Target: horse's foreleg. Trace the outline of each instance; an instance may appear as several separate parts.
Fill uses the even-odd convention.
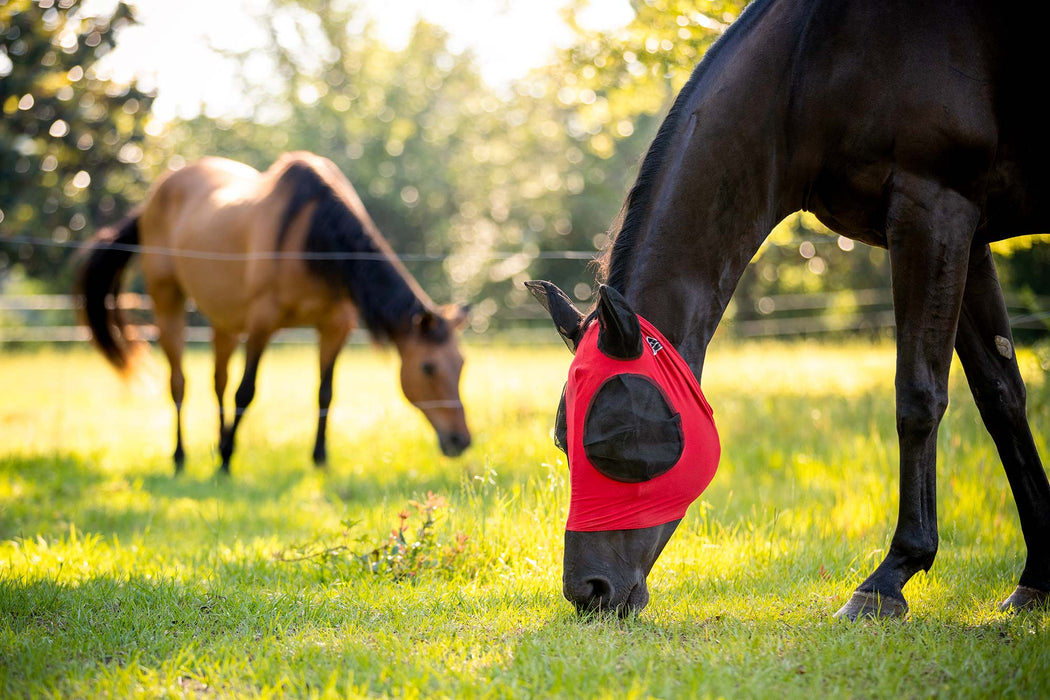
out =
[[[1016,502],[1021,526],[1028,552],[1027,561],[1016,590],[1003,604],[1003,609],[1032,606],[1050,600],[1050,487],[1031,433],[1026,414],[1026,390],[1015,358],[1008,315],[990,251],[985,245],[972,253],[956,343],[956,349],[962,363],[972,393],[986,427],[995,442]]]
[[[226,423],[224,405],[224,397],[228,379],[228,367],[230,358],[237,345],[238,339],[236,334],[214,329],[213,334],[214,364],[214,389],[218,404],[219,420],[219,440],[221,444],[225,431]]]
[[[939,424],[947,405],[948,375],[967,271],[970,245],[979,210],[959,194],[928,180],[901,175],[897,179],[887,215],[887,238],[890,255],[897,336],[896,397],[900,462],[899,519],[887,554],[871,576],[863,582],[837,616],[853,619],[863,616],[902,617],[908,610],[902,587],[917,571],[930,569],[938,548],[936,504],[936,437]]]
[[[220,442],[220,455],[222,460],[220,468],[222,473],[229,474],[231,457],[234,450],[235,436],[238,427],[248,406],[254,397],[257,371],[263,351],[273,331],[268,327],[250,331],[245,346],[245,364],[244,373],[240,384],[235,394],[235,414],[229,429],[223,433]]]
[[[174,403],[176,416],[176,443],[173,457],[175,475],[183,471],[185,460],[181,424],[181,410],[184,398],[185,380],[181,362],[184,344],[185,315],[183,306],[184,300],[181,294],[176,291],[162,292],[156,290],[150,293],[154,300],[155,320],[158,330],[158,342],[170,365],[170,392]]]
[[[334,368],[338,354],[351,330],[351,324],[347,321],[340,319],[319,326],[320,383],[318,395],[319,408],[316,438],[313,453],[314,464],[322,468],[327,462],[326,441],[326,430],[329,407],[332,401]]]

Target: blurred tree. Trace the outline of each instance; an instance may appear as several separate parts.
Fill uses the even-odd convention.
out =
[[[117,219],[144,191],[144,183],[139,171],[152,95],[126,85],[117,84],[96,70],[96,61],[112,47],[121,28],[134,20],[129,5],[119,1],[108,15],[87,15],[80,0],[8,0],[0,3],[0,143],[0,271],[16,264],[57,291],[68,291],[70,250],[60,245],[86,236],[97,226]],[[4,243],[1,239],[12,236],[51,240],[57,246],[40,246],[27,243]]]
[[[631,0],[636,17],[623,28],[602,32],[587,30],[573,20],[592,0],[569,0],[565,13],[577,39],[552,62],[505,90],[485,85],[473,55],[453,52],[445,29],[419,21],[403,50],[382,45],[355,0],[258,0],[251,5],[261,44],[239,54],[216,49],[216,60],[234,60],[242,81],[237,116],[205,114],[160,125],[147,120],[152,97],[131,86],[116,85],[94,66],[122,25],[133,20],[125,2],[114,1],[111,15],[86,17],[79,0],[0,0],[0,225],[4,235],[47,237],[58,243],[83,238],[98,225],[114,220],[142,197],[145,181],[202,155],[222,155],[265,169],[284,151],[305,149],[330,157],[355,185],[377,225],[435,300],[473,301],[476,330],[541,316],[521,283],[532,277],[551,279],[585,304],[594,294],[591,260],[604,246],[642,157],[672,101],[706,51],[743,9],[746,0]],[[743,325],[781,311],[786,296],[833,290],[887,289],[890,280],[885,253],[832,236],[810,215],[792,215],[775,230],[746,273],[726,317]],[[41,279],[62,279],[65,248],[0,243],[0,265],[18,264]],[[1016,265],[1003,276],[1015,280],[1035,274]],[[836,296],[838,306],[856,309],[862,298]]]
[[[599,32],[586,30],[574,21],[576,14],[590,4],[590,0],[574,0],[563,14],[578,36],[574,44],[562,52],[557,63],[532,75],[530,92],[554,108],[569,162],[565,174],[566,189],[561,204],[569,225],[547,229],[539,246],[544,250],[602,250],[610,241],[607,235],[636,176],[639,163],[674,98],[702,56],[746,4],[745,0],[631,0],[636,17],[621,29]],[[538,260],[530,266],[528,274],[552,280],[584,302],[592,297],[594,270],[556,260]]]
[[[455,262],[442,263],[442,255],[472,247],[475,241],[463,231],[462,221],[486,195],[486,184],[469,157],[464,158],[499,122],[494,113],[500,103],[490,95],[471,56],[451,53],[446,30],[422,21],[415,26],[406,46],[398,52],[383,45],[358,18],[355,4],[333,0],[277,1],[258,19],[270,40],[262,51],[273,64],[262,83],[244,82],[245,101],[252,103],[253,119],[235,120],[204,117],[173,123],[164,136],[164,148],[178,153],[179,160],[191,160],[202,155],[224,155],[265,169],[284,151],[306,149],[331,158],[354,185],[380,230],[427,290],[439,301],[453,297],[448,268]],[[231,57],[243,64],[261,59],[258,51]],[[456,299],[470,298],[473,289],[456,284]]]
[[[1045,273],[1050,267],[1050,237],[1044,235],[1006,240],[993,245],[1002,285],[1008,292],[1008,304],[1016,322],[1014,329],[1015,339],[1021,342],[1029,342],[1050,336],[1050,315],[1047,308],[1050,304],[1050,277]]]
[[[612,32],[589,32],[575,25],[578,39],[543,76],[545,88],[568,113],[563,122],[581,155],[578,171],[584,175],[584,186],[567,203],[574,233],[568,241],[549,235],[543,242],[544,250],[562,246],[603,248],[609,241],[605,234],[635,178],[640,161],[673,100],[707,50],[746,6],[746,0],[631,0],[635,13],[634,21]],[[745,274],[726,316],[730,320],[748,321],[761,319],[778,310],[772,300],[781,295],[814,293],[832,289],[888,288],[889,278],[886,253],[836,237],[811,216],[791,215],[774,231]],[[581,299],[593,291],[586,274],[575,281],[559,280]],[[552,265],[539,260],[529,270],[538,276],[557,278]],[[566,12],[568,21],[591,0],[577,0]],[[853,300],[853,311],[863,300],[864,292]]]
[[[749,0],[630,0],[636,16],[628,25],[610,32],[589,32],[574,24],[578,40],[537,79],[549,102],[553,96],[566,113],[561,120],[579,151],[573,171],[583,174],[583,184],[566,203],[573,233],[563,238],[547,232],[541,249],[604,247],[608,237],[600,232],[608,228],[635,177],[640,160],[673,99],[709,47],[739,15]],[[726,316],[731,326],[738,321],[740,327],[784,311],[786,296],[839,291],[831,311],[865,316],[875,335],[886,332],[890,277],[887,252],[835,236],[811,215],[791,215],[774,230],[742,278]],[[1050,293],[1044,265],[1050,245],[1036,241],[997,247],[1004,287],[1012,290],[1015,306],[1033,317],[1032,326],[1046,323],[1041,304]],[[564,277],[565,264],[539,260],[531,265],[528,273],[555,280],[582,300],[591,291],[589,271],[573,280]],[[565,11],[569,22],[593,0],[575,0]],[[821,299],[797,300],[794,306],[821,305]],[[798,309],[799,313],[812,315],[816,309]],[[823,329],[828,325],[817,323],[812,327]]]

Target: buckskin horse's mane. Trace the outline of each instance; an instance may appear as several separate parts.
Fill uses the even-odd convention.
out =
[[[371,335],[379,342],[386,341],[399,332],[406,332],[414,317],[432,308],[432,304],[398,260],[388,244],[370,221],[363,221],[354,211],[336,184],[309,162],[292,158],[279,177],[277,188],[289,191],[289,198],[282,217],[276,247],[281,250],[292,220],[307,204],[316,203],[304,245],[304,252],[334,257],[313,257],[308,259],[308,267],[336,289],[345,290],[354,303]],[[439,322],[428,327],[427,339],[440,343],[447,339],[450,330],[447,323]]]
[[[607,284],[621,293],[626,293],[627,278],[634,251],[650,212],[652,200],[663,175],[669,149],[683,115],[698,84],[715,63],[725,46],[744,33],[757,21],[774,0],[754,0],[708,50],[675,100],[645,155],[637,177],[612,228],[621,222],[620,229],[599,263]]]

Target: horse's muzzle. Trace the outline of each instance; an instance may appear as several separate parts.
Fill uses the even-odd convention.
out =
[[[654,564],[680,521],[676,520],[659,526],[629,530],[591,531],[565,531],[563,594],[581,614],[602,611],[624,616],[643,610],[650,600],[646,579]]]
[[[442,452],[445,456],[452,457],[456,457],[463,453],[471,444],[471,437],[469,433],[462,432],[447,433],[439,434],[439,445]]]

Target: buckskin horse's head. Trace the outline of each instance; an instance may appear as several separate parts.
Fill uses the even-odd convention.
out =
[[[565,536],[563,593],[580,611],[605,610],[624,615],[644,608],[648,601],[647,576],[688,507],[711,481],[721,452],[711,411],[691,370],[670,343],[648,322],[633,312],[619,292],[603,284],[594,314],[584,316],[560,289],[547,282],[533,281],[525,284],[550,314],[561,337],[575,354],[556,417],[555,442],[568,456],[572,492]]]
[[[464,362],[456,340],[457,332],[466,324],[468,308],[464,306],[448,305],[440,309],[424,311],[413,318],[410,332],[394,338],[401,358],[400,378],[403,392],[408,401],[420,409],[436,431],[442,453],[450,457],[458,456],[471,444],[471,438],[459,392],[460,379]]]

